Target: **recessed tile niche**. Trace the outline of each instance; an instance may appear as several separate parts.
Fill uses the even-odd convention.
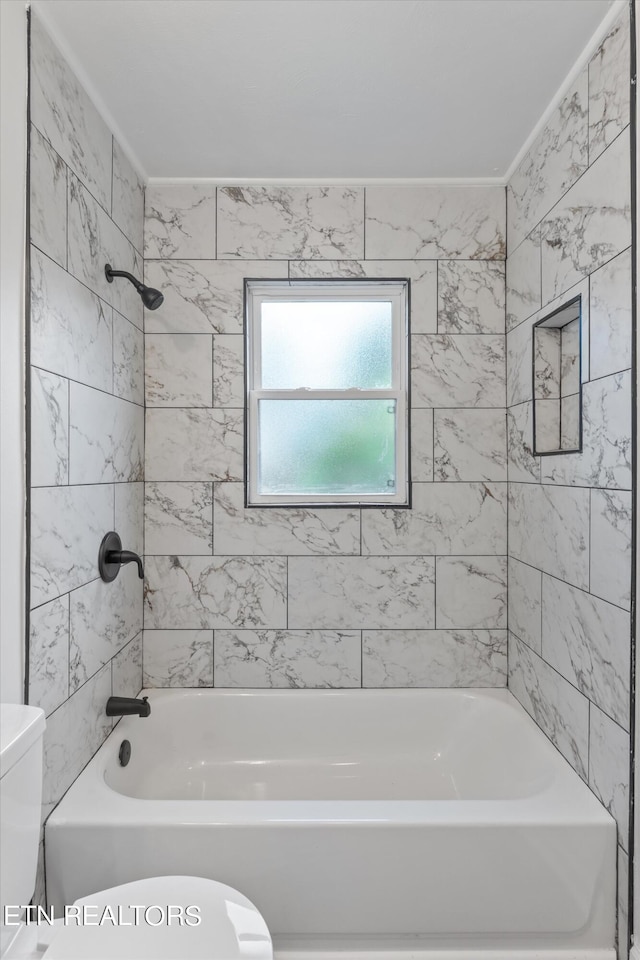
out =
[[[539,455],[576,452],[581,452],[582,442],[581,336],[581,296],[578,296],[534,325],[533,332],[534,454]]]

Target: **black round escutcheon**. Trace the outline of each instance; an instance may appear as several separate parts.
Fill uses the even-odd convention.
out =
[[[121,766],[125,766],[129,763],[131,755],[131,745],[129,740],[126,739],[122,741],[119,752],[119,761]]]
[[[112,554],[122,552],[122,544],[119,536],[115,531],[111,531],[104,536],[99,549],[98,566],[101,579],[105,582],[111,582],[116,579],[120,571],[121,565],[120,557],[116,560],[112,559]]]

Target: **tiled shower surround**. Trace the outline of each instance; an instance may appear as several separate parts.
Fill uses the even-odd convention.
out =
[[[68,67],[35,19],[32,46],[31,234],[32,492],[30,699],[48,712],[44,815],[50,811],[112,728],[102,710],[110,692],[134,695],[144,686],[303,687],[508,686],[615,816],[619,825],[621,929],[624,940],[628,830],[631,472],[631,360],[628,99],[628,24],[625,16],[606,38],[522,161],[506,190],[491,186],[218,187],[198,182],[149,186],[144,192],[131,166]],[[411,383],[412,509],[243,508],[243,279],[248,278],[411,278]],[[578,292],[583,297],[583,453],[532,457],[531,327]],[[103,534],[115,526],[127,548],[145,552],[144,635],[142,586],[129,566],[111,586],[97,580],[97,549]],[[139,275],[166,295],[163,307],[142,317],[140,299],[126,281],[105,283],[106,262]]]
[[[629,23],[626,11],[575,81],[511,179],[507,191],[507,387],[509,455],[509,688],[617,819],[619,844],[620,944],[626,945],[627,854],[629,837],[630,621],[632,504],[632,404],[629,93]],[[537,457],[532,456],[531,332],[533,324],[580,293],[582,300],[583,453]]]
[[[116,583],[106,585],[98,578],[97,555],[102,536],[111,529],[119,530],[125,548],[142,552],[144,411],[142,307],[139,297],[127,282],[106,284],[104,262],[141,274],[144,190],[126,157],[35,15],[31,32],[30,249],[31,262],[30,369],[31,386],[30,599],[29,701],[46,712],[43,818],[47,816],[112,729],[112,721],[103,712],[110,693],[134,695],[141,689],[142,585],[133,567],[124,568]],[[41,867],[37,899],[43,897]]]
[[[275,686],[279,687],[502,686],[507,676],[507,504],[505,390],[505,201],[503,188],[230,187],[190,184],[149,187],[146,194],[145,279],[165,292],[165,306],[145,317],[146,418],[144,681],[147,686]],[[271,508],[245,508],[243,481],[243,282],[243,278],[410,277],[413,501],[412,510]]]

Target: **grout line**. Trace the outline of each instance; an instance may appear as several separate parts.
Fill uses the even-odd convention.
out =
[[[110,188],[110,209],[108,212],[109,217],[113,220],[113,200],[114,192],[113,188],[114,184],[115,166],[114,158],[115,148],[115,139],[113,133],[111,135],[111,165]]]
[[[286,566],[286,621],[285,621],[287,631],[289,628],[289,601],[290,597],[289,590],[289,556],[285,556]]]
[[[587,767],[586,774],[587,772],[586,783],[591,786],[591,713],[593,704],[591,700],[588,700],[587,715]]]
[[[69,274],[69,193],[70,189],[69,172],[69,166],[63,161],[65,168],[65,263],[62,269]],[[51,258],[47,258],[56,264],[56,261]]]
[[[363,253],[362,260],[365,261],[366,259],[366,235],[367,227],[366,206],[367,188],[365,185],[362,190],[363,198]]]
[[[70,592],[67,595],[67,620],[68,624],[67,647],[68,660],[67,679],[67,699],[69,699],[71,695],[71,627],[70,604]]]

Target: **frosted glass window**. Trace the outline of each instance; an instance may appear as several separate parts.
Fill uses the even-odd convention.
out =
[[[262,388],[286,389],[307,388],[311,389],[386,388],[392,387],[392,302],[327,301],[270,302],[263,305],[261,330]]]
[[[370,399],[366,400],[260,400],[258,413],[259,489],[268,494],[383,494],[396,493],[395,465],[396,430],[395,401]]]
[[[255,280],[245,282],[247,421],[247,505],[329,504],[409,505],[408,456],[408,280],[324,281]]]

